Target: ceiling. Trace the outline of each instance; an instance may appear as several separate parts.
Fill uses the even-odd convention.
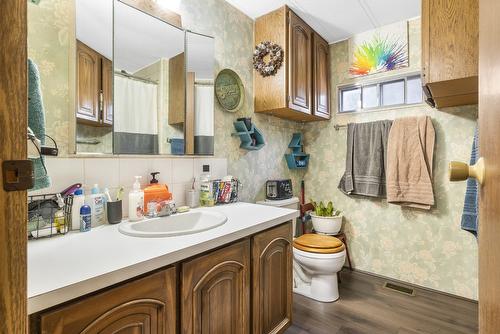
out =
[[[358,33],[370,30],[388,24],[419,16],[421,9],[421,0],[271,0],[259,1],[237,0],[225,0],[253,19],[263,15],[286,4],[291,8],[316,31],[330,43],[346,39]]]

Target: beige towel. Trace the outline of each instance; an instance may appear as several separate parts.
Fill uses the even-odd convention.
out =
[[[432,176],[433,156],[435,137],[435,131],[430,117],[427,116],[396,119],[393,123],[389,134],[388,145],[388,154],[386,178],[387,182],[387,202],[396,204],[429,210],[434,204],[434,197],[432,185]]]

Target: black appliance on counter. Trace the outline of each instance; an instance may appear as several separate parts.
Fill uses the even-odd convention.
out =
[[[268,180],[266,183],[266,199],[271,200],[280,200],[289,199],[293,197],[293,192],[291,179],[283,179],[279,180]]]

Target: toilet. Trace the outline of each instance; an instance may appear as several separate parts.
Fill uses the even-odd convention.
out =
[[[343,267],[346,257],[345,245],[338,239],[332,236],[312,233],[313,234],[306,234],[294,239],[293,244],[293,268],[294,292],[321,302],[331,302],[335,301],[339,298],[337,274]],[[298,210],[299,200],[295,197],[288,200],[276,201],[268,200],[257,202],[257,204],[267,205],[290,208]],[[293,235],[295,236],[296,231],[294,223]]]
[[[316,234],[306,234],[294,239],[293,243],[294,269],[294,292],[321,302],[331,302],[335,301],[339,298],[337,274],[342,268],[344,264],[346,256],[345,245],[338,239],[331,236]]]

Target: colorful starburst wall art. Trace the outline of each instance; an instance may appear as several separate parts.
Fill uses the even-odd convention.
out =
[[[400,22],[392,24],[356,35],[349,40],[349,46],[350,64],[349,73],[351,77],[356,77],[385,72],[403,68],[409,66],[408,55],[408,26],[407,22]]]

